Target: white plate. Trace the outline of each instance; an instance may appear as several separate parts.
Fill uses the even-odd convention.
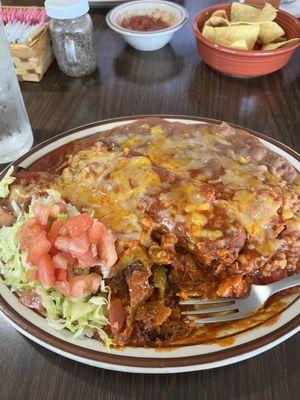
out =
[[[97,341],[90,339],[73,339],[69,331],[55,331],[48,326],[46,320],[39,314],[23,306],[18,300],[2,282],[0,277],[0,309],[5,319],[24,335],[44,347],[68,358],[90,365],[113,370],[138,373],[174,373],[214,368],[241,361],[261,353],[280,343],[300,330],[300,295],[290,295],[282,300],[282,307],[273,318],[265,317],[266,321],[240,328],[233,332],[227,327],[222,334],[222,338],[210,343],[178,347],[173,349],[158,350],[149,348],[136,348],[128,347],[121,350],[113,349],[109,351]],[[20,159],[14,164],[26,167],[49,152],[73,140],[94,134],[142,118],[140,117],[125,117],[100,122],[74,129],[49,140],[37,146]],[[247,130],[258,137],[269,148],[284,157],[299,170],[300,155],[280,143],[261,134]],[[170,121],[195,124],[201,122],[219,123],[219,121],[207,120],[202,118],[177,116],[162,116]],[[250,320],[246,318],[245,323]]]

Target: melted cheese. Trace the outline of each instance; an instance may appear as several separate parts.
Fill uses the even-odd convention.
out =
[[[121,136],[114,132],[110,139],[117,144],[118,151],[108,151],[103,144],[99,143],[89,149],[80,151],[70,158],[68,166],[53,185],[67,199],[79,207],[89,207],[93,209],[96,217],[102,218],[113,231],[120,233],[140,232],[141,243],[150,244],[149,232],[141,222],[145,218],[144,207],[158,200],[161,208],[157,213],[166,226],[172,229],[175,224],[183,224],[191,240],[208,240],[215,241],[226,236],[228,229],[234,230],[235,224],[241,224],[247,231],[249,245],[254,246],[262,255],[267,257],[273,254],[280,244],[276,237],[275,226],[282,218],[290,222],[296,221],[293,211],[288,208],[282,209],[283,200],[287,205],[290,197],[296,194],[300,187],[300,179],[296,179],[293,193],[283,194],[281,178],[268,171],[266,166],[256,164],[244,156],[234,152],[230,147],[230,141],[212,133],[207,125],[186,131],[171,131],[170,124],[165,131],[164,126],[143,124],[140,131],[127,128]],[[157,173],[157,166],[176,177],[174,183],[168,183]],[[217,194],[217,200],[213,196],[206,198],[200,193],[204,182]],[[221,207],[226,224],[219,220],[214,224],[216,216],[216,207]],[[281,188],[276,193],[273,189],[274,184]],[[187,243],[191,249],[195,248],[194,243]],[[211,170],[209,165],[216,165]]]
[[[260,248],[261,254],[266,255],[272,253],[274,249],[273,236],[271,230],[273,220],[279,217],[277,213],[280,207],[281,203],[272,196],[269,191],[260,192],[259,194],[255,192],[251,192],[248,190],[241,190],[234,194],[232,202],[228,203],[229,209],[233,214],[240,221],[247,231],[250,237],[252,237]]]

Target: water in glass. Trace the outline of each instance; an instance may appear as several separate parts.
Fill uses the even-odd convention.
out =
[[[4,163],[12,161],[16,159],[30,149],[33,143],[33,137],[31,128],[18,82],[11,57],[2,22],[0,17],[0,163]]]

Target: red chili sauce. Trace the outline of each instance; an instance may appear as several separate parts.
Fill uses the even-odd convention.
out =
[[[136,31],[154,31],[167,28],[170,26],[169,24],[160,18],[150,17],[152,16],[146,15],[137,15],[135,16],[131,16],[133,17],[123,19],[121,26],[124,28]]]

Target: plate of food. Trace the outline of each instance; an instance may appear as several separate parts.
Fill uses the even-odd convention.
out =
[[[261,134],[233,125],[197,117],[173,116],[139,116],[119,118],[98,122],[63,133],[37,146],[2,173],[0,187],[1,205],[0,228],[0,310],[5,319],[24,335],[46,348],[71,359],[93,366],[121,371],[144,373],[174,373],[219,367],[252,357],[278,344],[298,332],[300,323],[299,309],[300,298],[296,288],[274,297],[256,314],[240,320],[218,323],[196,324],[194,319],[184,314],[180,302],[190,297],[203,299],[246,298],[253,284],[262,285],[281,280],[299,272],[299,155],[288,147]]]

